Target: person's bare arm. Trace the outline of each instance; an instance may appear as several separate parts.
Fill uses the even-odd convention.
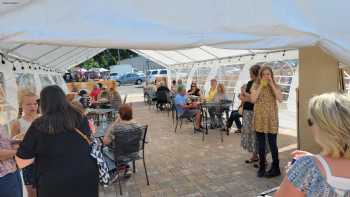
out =
[[[1,149],[0,152],[0,161],[2,161],[10,159],[14,157],[16,153],[16,150],[8,149]]]
[[[11,138],[19,134],[20,132],[20,126],[18,120],[16,120],[12,122],[10,126],[11,134]]]
[[[18,167],[22,169],[33,163],[34,163],[34,158],[28,159],[24,159],[20,158],[17,156],[15,156],[16,164],[17,162]]]
[[[280,186],[279,190],[275,193],[274,197],[305,197],[305,193],[302,192],[298,190],[294,187],[292,183],[291,184],[287,177],[286,176]]]

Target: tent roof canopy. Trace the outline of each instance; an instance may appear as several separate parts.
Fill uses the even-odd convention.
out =
[[[66,70],[74,66],[79,64],[92,57],[104,50],[104,48],[94,48],[72,47],[68,47],[49,45],[27,44],[8,44],[0,43],[0,51],[5,55],[27,61],[31,63],[50,67],[61,71]]]
[[[219,1],[205,0],[180,0],[176,1],[164,0],[155,0],[151,2],[113,0],[91,1],[87,5],[85,0],[77,0],[69,2],[58,0],[23,0],[13,4],[3,3],[0,8],[0,50],[9,55],[14,55],[32,62],[64,70],[85,60],[106,48],[120,48],[133,49],[165,65],[173,65],[241,54],[254,53],[248,49],[267,50],[298,48],[316,45],[346,64],[350,64],[350,28],[348,24],[350,1],[320,1],[316,0],[296,1],[223,0]],[[241,49],[235,52],[226,49]]]

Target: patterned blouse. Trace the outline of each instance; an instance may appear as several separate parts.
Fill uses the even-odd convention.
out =
[[[311,155],[307,155],[309,156],[304,156],[298,159],[291,167],[287,174],[288,180],[300,191],[305,193],[307,197],[350,197],[350,190],[346,191],[341,191],[334,188],[328,184],[325,178],[321,173],[314,159],[316,159]]]
[[[16,171],[16,164],[14,159],[15,158],[11,159],[0,161],[0,177],[2,177],[8,174]],[[0,150],[5,149],[12,149],[11,144],[9,139],[5,137],[2,130],[0,130]]]
[[[254,108],[254,114],[252,123],[253,127],[257,132],[270,133],[276,134],[278,131],[279,126],[278,119],[278,108],[276,98],[271,87],[267,86],[262,88],[260,93],[255,103]],[[253,89],[257,89],[257,84],[253,84]]]

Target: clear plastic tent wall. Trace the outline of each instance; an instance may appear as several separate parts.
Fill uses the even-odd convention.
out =
[[[196,82],[201,91],[202,95],[207,95],[210,87],[210,80],[215,79],[224,85],[226,94],[230,100],[234,100],[236,108],[240,104],[238,97],[242,86],[250,80],[250,75],[249,70],[252,65],[256,64],[270,66],[273,70],[275,79],[282,90],[284,107],[291,111],[296,111],[296,107],[295,105],[296,99],[295,90],[298,86],[298,75],[297,71],[298,65],[298,50],[284,50],[280,51],[267,51],[237,56],[233,56],[219,59],[213,59],[192,63],[178,64],[167,66],[171,70],[168,81],[181,79],[189,90],[191,82]]]

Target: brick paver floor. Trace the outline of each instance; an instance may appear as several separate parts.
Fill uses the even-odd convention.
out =
[[[143,170],[142,161],[137,162],[137,172],[127,180],[123,180],[123,196],[132,197],[171,197],[175,196],[194,197],[217,197],[232,196],[241,197],[255,196],[259,193],[280,184],[283,176],[276,178],[269,179],[256,177],[256,169],[250,164],[243,163],[250,155],[240,149],[240,135],[231,133],[229,136],[224,135],[224,143],[221,142],[219,130],[210,130],[203,143],[201,138],[201,134],[193,134],[191,123],[184,121],[183,127],[174,134],[174,128],[171,117],[168,117],[167,112],[158,112],[141,103],[133,103],[134,114],[134,118],[137,122],[149,125],[148,134],[148,139],[149,143],[146,146],[146,159],[150,180],[150,186],[146,185],[145,175]],[[296,142],[296,138],[288,135],[280,134],[278,137],[278,144],[280,149],[281,171],[290,158],[291,147],[293,148]],[[117,184],[105,188],[101,187],[100,191],[101,197],[115,196],[119,192]],[[271,160],[269,154],[267,159]]]

